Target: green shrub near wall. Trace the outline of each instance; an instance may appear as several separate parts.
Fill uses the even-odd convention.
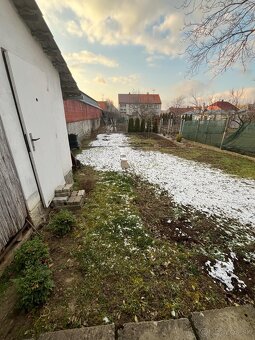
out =
[[[140,132],[140,119],[138,118],[135,119],[134,132]]]
[[[141,124],[140,130],[141,132],[145,132],[145,119],[142,119]]]
[[[129,118],[128,125],[128,132],[134,132],[134,120],[131,116],[131,118]]]
[[[30,240],[24,243],[16,253],[14,257],[13,267],[16,273],[17,277],[14,281],[18,295],[18,303],[21,309],[28,311],[46,302],[54,286],[51,269],[49,268],[50,258],[48,248],[41,238],[37,236]]]

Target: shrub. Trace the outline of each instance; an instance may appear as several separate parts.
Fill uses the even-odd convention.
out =
[[[158,124],[156,118],[153,123],[153,131],[154,133],[158,133]]]
[[[56,214],[52,219],[49,225],[49,229],[57,236],[63,236],[71,231],[74,226],[76,225],[76,221],[75,217],[70,211],[66,210],[62,210]]]
[[[129,118],[128,125],[128,132],[133,132],[134,130],[134,119],[133,118]]]
[[[42,264],[48,263],[50,258],[48,249],[46,245],[45,245],[40,237],[36,237],[24,243],[17,251],[14,257],[13,266],[14,264],[14,270],[18,272],[18,273],[24,270],[25,268]]]
[[[140,129],[141,132],[145,132],[145,119],[142,119]]]
[[[182,138],[182,135],[181,134],[177,134],[176,139],[177,142],[181,142]]]
[[[54,284],[52,278],[52,273],[50,269],[45,265],[41,265],[37,266],[33,266],[29,267],[24,271],[24,275],[14,280],[19,298],[19,304],[22,309],[28,311],[35,307],[45,303],[53,288]]]
[[[140,120],[141,119],[137,118],[135,120],[134,132],[140,132]]]

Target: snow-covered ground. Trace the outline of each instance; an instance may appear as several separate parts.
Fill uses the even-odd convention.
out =
[[[208,165],[182,159],[171,155],[158,152],[147,152],[133,149],[129,146],[128,139],[124,134],[114,134],[110,135],[98,135],[97,140],[91,143],[91,148],[83,151],[78,157],[82,164],[93,166],[98,170],[109,171],[122,171],[120,159],[127,159],[129,165],[132,172],[153,184],[158,185],[160,189],[167,191],[172,198],[179,204],[188,205],[208,214],[236,219],[243,224],[249,223],[255,226],[255,181],[236,178],[223,173],[222,171],[210,168]]]

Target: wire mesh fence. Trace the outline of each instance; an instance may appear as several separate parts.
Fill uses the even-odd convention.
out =
[[[228,122],[227,118],[226,120],[213,121],[209,120],[201,121],[198,120],[194,121],[183,121],[182,130],[182,134],[184,138],[204,144],[206,144],[218,147],[222,147],[224,149],[241,153],[255,154],[255,123],[245,123],[234,132],[227,136],[226,133]]]

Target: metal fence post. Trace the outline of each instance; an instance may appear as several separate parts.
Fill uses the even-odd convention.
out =
[[[226,123],[223,135],[220,146],[220,149],[222,149],[223,144],[225,137],[228,127],[230,118],[230,116],[228,116],[227,120],[226,118]]]

